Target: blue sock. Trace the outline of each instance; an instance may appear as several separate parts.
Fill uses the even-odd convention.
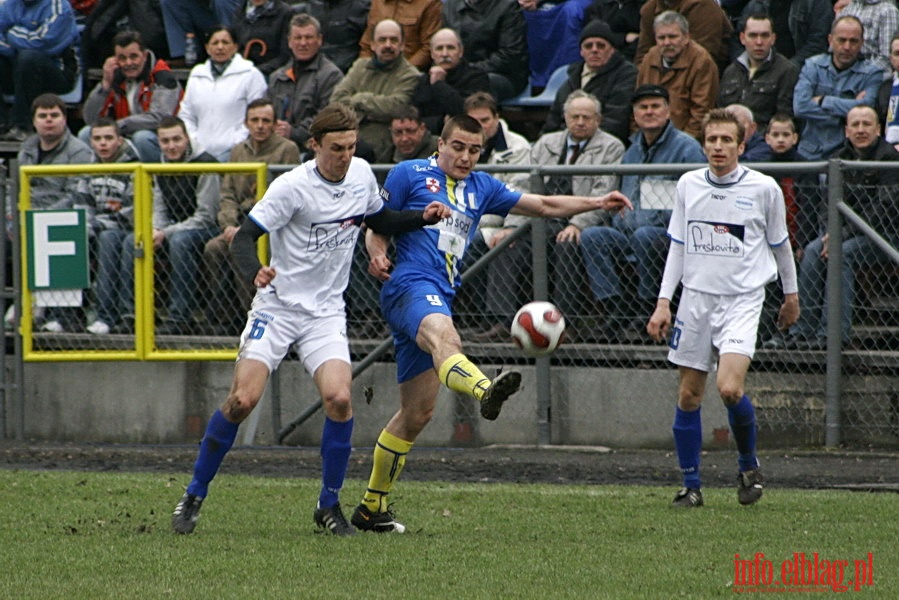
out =
[[[729,423],[739,452],[738,464],[740,472],[756,469],[759,465],[755,452],[757,431],[755,413],[754,408],[748,396],[744,395],[737,404],[727,406]]]
[[[326,417],[323,429],[321,445],[322,469],[322,487],[317,505],[321,508],[331,507],[338,503],[340,491],[344,482],[351,452],[351,439],[353,427],[353,418],[345,422],[337,422]]]
[[[676,407],[676,413],[672,429],[680,467],[683,475],[684,487],[696,489],[701,488],[699,472],[700,456],[702,444],[701,408],[688,412]]]
[[[208,485],[214,477],[225,456],[232,446],[236,437],[239,424],[229,422],[219,410],[215,411],[208,423],[205,434],[200,444],[200,450],[194,466],[194,476],[187,489],[188,493],[205,498],[208,491]]]

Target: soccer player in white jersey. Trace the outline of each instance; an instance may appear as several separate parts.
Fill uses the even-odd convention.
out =
[[[678,182],[676,202],[668,229],[671,242],[657,304],[646,329],[659,342],[670,334],[668,359],[679,367],[679,389],[673,433],[684,485],[671,503],[676,507],[703,506],[699,469],[702,434],[700,408],[709,372],[717,366],[717,387],[728,412],[729,421],[739,453],[738,501],[746,506],[755,502],[762,496],[763,482],[756,454],[756,423],[753,405],[744,392],[745,379],[755,348],[756,336],[767,283],[779,276],[785,299],[779,311],[777,326],[784,330],[799,318],[796,270],[788,237],[784,201],[780,187],[772,178],[738,164],[738,158],[744,150],[744,131],[737,119],[722,109],[711,110],[703,126],[703,143],[709,167],[685,173]],[[679,283],[684,286],[672,329],[670,301]]]
[[[193,478],[172,516],[173,530],[185,534],[193,532],[208,487],[235,438],[239,425],[259,402],[269,376],[293,345],[321,394],[325,415],[321,444],[322,486],[313,521],[320,527],[338,536],[356,533],[343,516],[338,499],[350,457],[353,420],[351,400],[351,365],[347,339],[343,293],[347,286],[352,256],[361,223],[383,233],[400,233],[438,222],[450,215],[450,208],[437,200],[418,210],[394,211],[383,205],[374,176],[367,163],[353,156],[358,136],[357,115],[350,108],[333,104],[322,109],[311,124],[309,146],[315,157],[275,180],[237,232],[230,246],[240,273],[258,289],[241,340],[230,393],[221,408],[210,418],[194,468]],[[272,259],[268,267],[259,263],[254,244],[263,233],[269,233]]]

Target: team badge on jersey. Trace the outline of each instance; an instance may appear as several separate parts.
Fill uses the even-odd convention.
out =
[[[425,181],[426,188],[433,193],[437,193],[441,190],[440,182],[435,178],[431,177],[427,177]]]

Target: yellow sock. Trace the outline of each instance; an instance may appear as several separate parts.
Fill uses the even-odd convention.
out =
[[[368,486],[361,502],[372,512],[384,512],[388,509],[386,499],[393,484],[399,476],[405,463],[406,456],[413,446],[413,442],[403,440],[389,433],[383,429],[374,448],[373,464]]]
[[[445,360],[438,370],[439,379],[451,390],[470,395],[480,402],[491,382],[476,365],[469,360],[464,354],[458,353]]]

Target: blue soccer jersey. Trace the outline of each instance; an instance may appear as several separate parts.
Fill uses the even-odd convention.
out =
[[[521,197],[521,193],[512,190],[487,173],[474,172],[459,182],[448,176],[437,166],[435,158],[402,162],[389,173],[381,194],[391,209],[423,209],[436,199],[452,207],[452,215],[437,224],[396,236],[396,266],[381,291],[382,309],[394,335],[398,382],[405,382],[434,367],[432,356],[419,348],[415,340],[421,321],[430,314],[439,313],[451,317],[451,303],[460,280],[459,265],[484,213],[490,213],[505,216]]]
[[[434,157],[428,159],[412,160],[400,163],[389,173],[382,191],[382,196],[389,207],[395,210],[410,209],[423,209],[436,199],[452,207],[452,215],[439,223],[396,236],[396,267],[390,279],[402,279],[408,276],[425,276],[439,282],[445,294],[451,298],[460,282],[459,266],[466,250],[477,229],[481,216],[487,213],[505,216],[519,200],[522,194],[509,188],[505,184],[488,174],[481,172],[473,172],[460,182],[448,177],[438,166]]]

